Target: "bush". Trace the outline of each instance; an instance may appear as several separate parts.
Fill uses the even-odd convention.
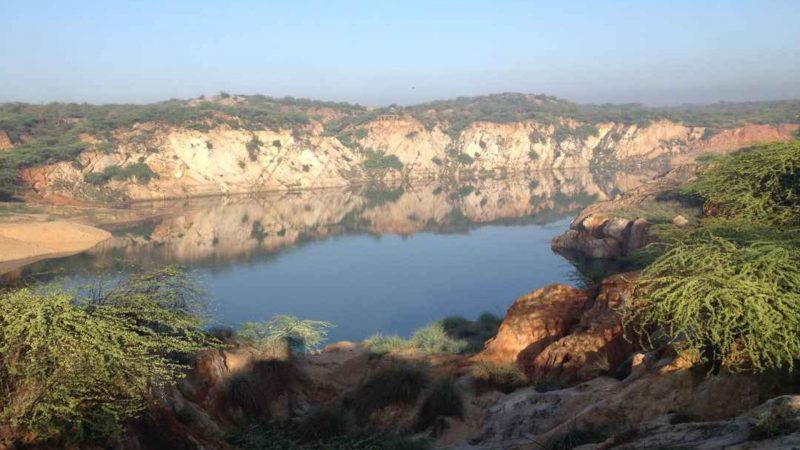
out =
[[[293,351],[302,352],[317,350],[327,337],[328,329],[334,326],[330,322],[313,320],[301,320],[294,316],[282,315],[277,315],[270,320],[263,322],[250,322],[244,323],[236,335],[240,339],[258,347],[275,347],[288,342]]]
[[[428,395],[425,399],[418,413],[415,427],[418,432],[427,429],[432,426],[439,417],[450,417],[463,418],[464,410],[464,401],[460,392],[452,379],[443,379],[436,382]]]
[[[472,376],[475,378],[478,389],[483,390],[488,388],[498,390],[504,393],[509,393],[529,383],[525,375],[516,363],[511,363],[501,364],[486,362],[478,362],[472,369]]]
[[[295,374],[290,363],[275,359],[256,361],[250,369],[237,373],[226,382],[223,392],[223,400],[228,407],[241,409],[248,421],[266,423],[270,418],[270,404],[286,392],[291,381]]]
[[[263,144],[256,135],[253,135],[250,141],[245,144],[249,159],[254,162],[257,161],[259,152],[260,152],[260,148]]]
[[[174,268],[166,268],[158,271],[130,277],[114,285],[93,291],[93,295],[47,289],[35,291],[28,288],[0,294],[0,419],[20,431],[36,433],[40,438],[83,440],[101,440],[120,432],[122,423],[140,413],[152,399],[154,388],[169,384],[180,378],[187,367],[174,359],[174,355],[197,351],[211,342],[201,329],[200,294],[186,273]]]
[[[482,350],[485,342],[496,335],[500,325],[502,323],[502,319],[490,313],[482,313],[476,321],[470,321],[462,317],[449,317],[442,320],[441,323],[446,333],[450,336],[456,339],[466,341],[467,345],[464,350],[468,352],[476,352]]]
[[[705,209],[716,214],[728,217],[736,216],[740,218],[782,225],[796,226],[800,225],[800,139],[792,142],[765,145],[738,152],[727,158],[715,159],[708,170],[702,173],[697,180],[686,187],[683,191],[705,199]]]
[[[719,224],[709,230],[701,230],[672,245],[666,252],[645,269],[639,283],[637,300],[630,304],[626,313],[626,323],[642,335],[649,336],[652,329],[660,329],[675,340],[680,349],[701,355],[718,369],[722,363],[732,369],[748,368],[757,371],[784,365],[791,367],[795,359],[800,358],[800,283],[800,241],[796,232],[788,234],[741,225],[736,228],[727,228]]]
[[[427,355],[438,354],[450,354],[459,353],[467,347],[468,343],[463,340],[452,338],[446,331],[444,327],[441,323],[435,323],[414,332],[410,340],[411,346],[418,349]]]
[[[422,367],[406,363],[397,363],[392,366],[382,370],[374,375],[358,388],[353,397],[353,405],[356,418],[359,424],[365,424],[373,412],[390,405],[397,404],[413,404],[429,383],[427,371]]]
[[[375,354],[381,355],[410,348],[411,343],[397,335],[393,335],[385,336],[387,335],[376,334],[363,341],[363,345],[371,352]]]
[[[427,441],[408,437],[382,434],[351,434],[322,438],[316,441],[310,441],[302,435],[303,426],[296,430],[286,426],[259,424],[231,434],[227,437],[227,441],[238,448],[245,450],[427,450],[431,448]]]
[[[392,170],[402,170],[403,164],[396,155],[386,155],[383,153],[368,149],[365,152],[365,158],[362,164],[365,169],[370,172]]]
[[[152,171],[148,165],[142,162],[139,162],[125,167],[115,166],[117,165],[107,167],[101,172],[90,173],[85,175],[84,179],[87,183],[97,185],[105,184],[109,181],[113,180],[118,181],[123,181],[129,179],[134,179],[141,184],[147,184],[150,180],[161,178],[158,174]]]

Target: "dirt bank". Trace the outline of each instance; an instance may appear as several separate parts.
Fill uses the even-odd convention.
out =
[[[63,221],[43,222],[0,223],[0,274],[6,273],[27,264],[44,259],[72,255],[86,250],[112,237],[109,232],[94,227]]]

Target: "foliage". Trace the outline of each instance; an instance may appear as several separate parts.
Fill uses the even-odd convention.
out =
[[[258,361],[245,371],[240,371],[227,381],[224,387],[222,399],[229,407],[241,409],[247,419],[254,422],[267,422],[270,418],[270,404],[286,392],[291,381],[297,374],[293,372],[293,366],[287,361],[276,359],[267,359]]]
[[[327,337],[328,329],[334,326],[330,322],[313,320],[301,320],[296,317],[287,315],[276,315],[271,320],[262,322],[245,322],[237,333],[238,338],[257,346],[272,347],[278,346],[287,341],[295,352],[303,352],[317,350]]]
[[[160,178],[158,174],[152,171],[148,165],[142,162],[123,167],[114,165],[107,167],[101,172],[89,173],[84,176],[85,182],[96,185],[102,185],[112,180],[119,181],[130,179],[136,179],[138,183],[144,184],[148,183],[151,179],[156,179]]]
[[[410,348],[411,345],[409,341],[397,335],[388,335],[376,334],[366,339],[361,343],[372,353],[380,355],[386,354],[392,352],[404,350]]]
[[[482,313],[474,322],[461,317],[448,317],[442,320],[441,323],[446,333],[453,338],[467,342],[464,352],[473,353],[482,350],[485,342],[496,335],[502,320],[501,318],[489,313]]]
[[[419,431],[425,430],[432,426],[438,417],[448,417],[463,418],[464,412],[464,400],[461,393],[452,379],[442,379],[435,382],[419,410],[416,421],[415,428]]]
[[[186,367],[173,356],[197,351],[210,342],[201,328],[201,294],[187,273],[175,268],[164,269],[131,277],[110,286],[97,287],[88,291],[68,292],[50,288],[40,290],[24,289],[0,294],[0,419],[21,431],[36,432],[39,436],[75,440],[102,439],[120,432],[121,423],[141,412],[152,399],[153,390],[178,379]]]
[[[784,365],[792,366],[794,359],[800,357],[800,287],[800,241],[795,233],[776,239],[769,239],[780,232],[760,233],[758,229],[719,229],[696,232],[691,237],[673,244],[669,250],[646,268],[640,281],[642,298],[632,303],[627,312],[627,323],[645,336],[652,327],[661,328],[681,349],[695,352],[716,363],[722,363],[732,369],[747,368],[757,371]]]
[[[414,332],[410,340],[411,347],[418,349],[427,355],[438,354],[452,354],[462,352],[468,345],[466,341],[454,338],[449,335],[441,322],[437,322]]]
[[[782,225],[800,226],[800,139],[792,142],[763,145],[738,152],[729,157],[715,160],[711,163],[711,167],[694,182],[688,185],[685,191],[705,199],[706,209],[728,217],[733,216]]]
[[[362,425],[366,423],[371,413],[389,405],[398,404],[413,404],[429,383],[429,378],[426,368],[414,364],[398,362],[376,373],[357,389],[353,397],[352,402],[357,422]]]
[[[373,208],[384,204],[396,202],[406,192],[401,186],[395,189],[388,189],[371,186],[363,192],[363,194],[367,201],[366,208]]]
[[[402,170],[403,164],[396,155],[389,155],[369,149],[365,150],[365,158],[362,164],[365,169],[370,172],[390,170]]]
[[[480,388],[489,388],[496,389],[504,393],[509,393],[527,384],[527,378],[516,363],[506,363],[502,364],[487,362],[479,362],[472,367],[472,375]]]
[[[263,144],[257,136],[253,135],[250,141],[245,144],[249,159],[254,162],[257,161],[260,148]]]

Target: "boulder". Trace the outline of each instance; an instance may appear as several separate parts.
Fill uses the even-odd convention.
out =
[[[621,320],[616,310],[626,302],[632,294],[636,274],[624,274],[607,278],[602,283],[598,293],[587,310],[583,312],[578,323],[568,334],[542,349],[537,354],[527,350],[521,353],[519,359],[528,378],[534,383],[547,382],[557,385],[568,385],[591,379],[601,374],[613,371],[635,351],[634,339],[624,336]]]
[[[485,349],[474,358],[477,360],[498,363],[517,362],[523,349],[529,354],[533,353],[537,354],[553,342],[564,336],[579,319],[584,307],[590,298],[588,291],[565,285],[553,285],[535,291],[517,299],[508,310],[496,336],[487,343]]]
[[[551,245],[554,251],[570,256],[576,256],[594,259],[609,259],[618,258],[646,245],[649,239],[649,232],[650,224],[645,219],[639,218],[633,221],[619,217],[609,217],[598,214],[590,215],[570,225],[570,229],[563,234],[554,238]]]

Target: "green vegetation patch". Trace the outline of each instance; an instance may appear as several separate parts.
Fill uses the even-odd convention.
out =
[[[711,162],[711,167],[686,188],[686,192],[700,196],[714,217],[704,219],[699,227],[662,233],[661,253],[644,270],[638,282],[636,298],[624,309],[625,323],[654,346],[662,335],[683,351],[697,356],[709,364],[712,373],[723,369],[761,372],[768,369],[793,368],[800,355],[800,266],[800,213],[798,199],[800,179],[800,144],[794,142],[760,146]]]
[[[334,326],[330,322],[314,320],[303,320],[293,316],[285,315],[277,315],[270,320],[262,322],[245,322],[235,336],[241,340],[257,347],[279,347],[288,343],[293,351],[301,353],[318,349],[327,338],[328,330]]]
[[[370,172],[393,170],[402,170],[403,164],[396,155],[388,155],[368,148],[365,152],[365,158],[362,164],[365,169]]]
[[[102,185],[107,183],[112,180],[118,181],[122,181],[130,179],[134,179],[139,183],[146,184],[153,179],[159,179],[160,177],[157,173],[153,172],[147,164],[142,162],[138,162],[124,167],[114,165],[107,167],[101,172],[90,173],[85,175],[84,179],[87,183],[95,185]]]
[[[685,192],[699,196],[705,200],[705,209],[713,214],[729,217],[734,216],[786,226],[800,226],[800,139],[792,142],[763,145],[737,152],[729,157],[712,160],[710,168],[695,181],[687,186]]]
[[[359,424],[365,424],[373,412],[390,405],[397,404],[413,404],[427,387],[429,383],[429,376],[426,368],[415,364],[397,362],[375,374],[362,385],[355,393],[352,400],[356,419]]]
[[[158,271],[138,275],[89,294],[64,292],[51,288],[36,290],[26,289],[0,294],[0,421],[22,432],[34,432],[41,438],[67,439],[76,441],[101,440],[119,434],[124,422],[140,413],[153,398],[155,388],[169,384],[180,378],[187,367],[175,356],[198,351],[210,342],[201,328],[202,294],[185,272],[175,268],[166,268]]]

